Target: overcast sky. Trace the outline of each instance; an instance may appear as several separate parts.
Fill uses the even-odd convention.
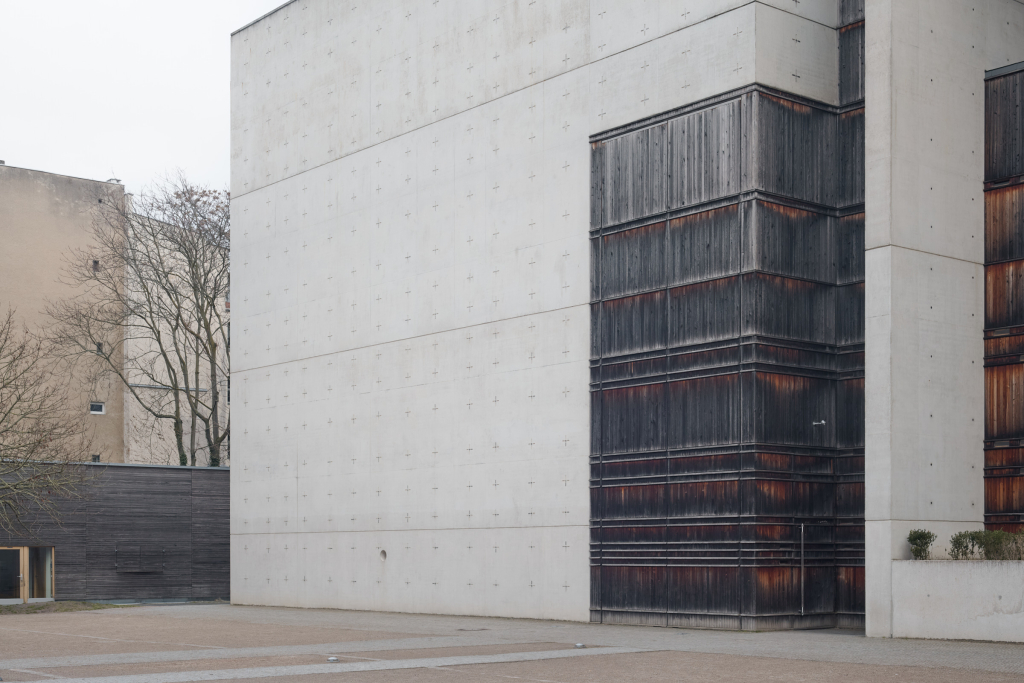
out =
[[[0,0],[0,159],[10,165],[93,179],[120,178],[133,193],[169,171],[180,168],[193,180],[226,190],[229,179],[229,124],[230,33],[282,4],[284,0]]]

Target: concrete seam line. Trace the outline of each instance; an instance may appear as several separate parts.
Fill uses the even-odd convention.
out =
[[[463,636],[439,636],[432,637],[362,641],[348,641],[336,643],[194,650],[160,651],[16,659],[12,660],[0,660],[0,669],[68,667],[119,664],[132,664],[223,659],[311,654],[338,654],[350,652],[372,652],[394,650],[409,650],[448,647],[512,645],[529,644],[508,639],[484,638],[475,638]]]
[[[175,672],[99,677],[73,678],[54,678],[55,683],[189,683],[205,681],[299,676],[306,675],[443,667],[482,664],[510,663],[587,656],[644,653],[652,650],[612,647],[577,650],[566,650],[488,655],[398,660],[282,666],[184,672]]]

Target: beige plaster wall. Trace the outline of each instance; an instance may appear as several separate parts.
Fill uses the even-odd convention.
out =
[[[120,185],[20,168],[0,165],[0,314],[10,308],[16,309],[18,319],[32,330],[38,330],[47,323],[45,302],[69,296],[73,291],[59,281],[66,253],[72,248],[85,248],[89,243],[94,208],[99,198],[111,190],[124,191]],[[101,382],[98,386],[78,384],[76,404],[87,414],[90,400],[106,403],[106,414],[88,416],[94,429],[94,451],[105,462],[124,462],[124,419],[122,387],[117,380]]]

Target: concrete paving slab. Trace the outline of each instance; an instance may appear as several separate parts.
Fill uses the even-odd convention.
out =
[[[115,619],[107,611],[0,617],[0,676],[6,681],[89,681],[93,683],[185,683],[202,680],[294,680],[302,683],[367,681],[372,683],[453,681],[492,682],[517,680],[559,683],[663,680],[755,682],[840,680],[844,683],[864,681],[1024,683],[1024,644],[870,639],[857,632],[838,630],[759,633],[687,630],[546,621],[217,605],[179,606],[147,606],[118,611]],[[327,656],[336,655],[340,661],[329,665]],[[586,643],[586,649],[574,649],[574,643]]]

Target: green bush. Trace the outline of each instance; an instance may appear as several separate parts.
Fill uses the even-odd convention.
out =
[[[950,557],[955,560],[1024,560],[1024,531],[1014,534],[1002,531],[965,531],[953,535],[950,542]]]
[[[930,547],[936,538],[935,534],[929,531],[921,529],[916,529],[909,532],[908,539],[914,559],[919,560],[928,560]]]
[[[952,560],[964,560],[977,559],[977,548],[973,536],[976,532],[969,532],[965,531],[956,533],[951,537],[949,549],[949,554]]]

